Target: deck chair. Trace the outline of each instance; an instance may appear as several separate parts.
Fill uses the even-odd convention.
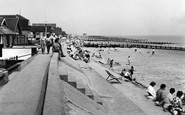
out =
[[[117,78],[113,75],[107,70],[104,70],[107,72],[108,76],[106,79],[108,81],[115,80],[119,83],[122,83],[117,79],[119,78]],[[110,78],[110,79],[109,80],[109,78]]]

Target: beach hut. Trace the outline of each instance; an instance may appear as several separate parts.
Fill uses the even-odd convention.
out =
[[[5,47],[4,48],[8,47],[12,47],[13,45],[13,37],[16,33],[7,28],[6,25],[7,25],[6,22],[5,18],[1,17],[0,18],[0,42],[1,46]]]
[[[0,17],[5,19],[6,23],[5,27],[12,31],[12,32],[16,33],[13,37],[13,44],[16,45],[27,45],[28,43],[28,37],[30,33],[30,29],[29,20],[22,16],[18,14],[14,15],[0,15]]]
[[[4,44],[3,45],[4,48],[8,47],[12,47],[13,45],[13,37],[16,33],[13,32],[9,29],[4,26],[0,26],[0,44]]]

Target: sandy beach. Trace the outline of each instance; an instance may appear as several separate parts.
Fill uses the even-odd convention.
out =
[[[105,63],[108,58],[113,59],[121,64],[120,66],[113,66],[113,70],[118,73],[119,72],[120,72],[122,68],[128,68],[132,65],[135,69],[133,77],[139,82],[147,86],[151,81],[155,81],[157,84],[155,88],[157,90],[162,83],[165,83],[167,86],[167,90],[172,87],[176,87],[176,90],[180,90],[185,91],[185,80],[184,75],[185,77],[185,70],[184,72],[185,66],[185,60],[184,55],[185,57],[185,52],[181,51],[163,50],[155,50],[155,55],[151,55],[151,49],[141,49],[141,54],[138,49],[137,52],[134,52],[134,48],[116,48],[116,50],[115,51],[112,47],[109,51],[111,53],[108,53],[108,48],[103,48],[101,49],[105,50],[100,52],[103,58],[99,60]],[[98,48],[84,48],[91,51],[91,53],[95,53],[98,54],[99,50]],[[131,61],[131,65],[126,65],[128,62],[126,57],[131,56]]]

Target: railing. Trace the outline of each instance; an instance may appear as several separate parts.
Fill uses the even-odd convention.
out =
[[[7,59],[4,60],[18,60],[20,58],[25,57],[33,54],[25,54],[27,55],[15,56],[11,57]]]

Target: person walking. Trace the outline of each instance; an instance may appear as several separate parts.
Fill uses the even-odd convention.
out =
[[[131,61],[131,59],[129,55],[128,57],[128,65],[130,65]]]
[[[152,53],[153,56],[155,54],[155,50],[153,48]]]
[[[52,53],[57,52],[58,54],[58,58],[60,61],[60,56],[61,54],[60,49],[60,45],[58,44],[58,40],[60,39],[56,38],[54,43],[53,44],[52,51],[54,52]]]
[[[50,52],[50,48],[52,43],[51,42],[50,37],[49,39],[49,35],[48,33],[46,40],[45,39],[46,43],[47,53],[48,55]]]
[[[41,50],[43,55],[45,53],[46,41],[45,43],[46,37],[44,35],[40,40]]]
[[[110,62],[110,68],[114,67],[113,66],[113,61],[115,60],[111,59]]]

